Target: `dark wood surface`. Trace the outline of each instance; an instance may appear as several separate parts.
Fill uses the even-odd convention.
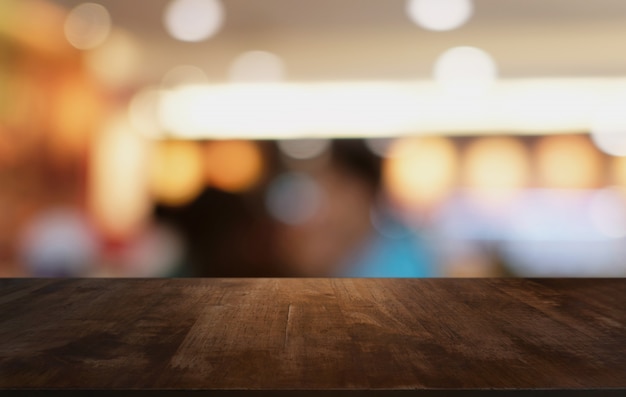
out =
[[[0,279],[0,388],[226,389],[552,389],[626,388],[626,279],[146,279],[95,279],[61,280]]]

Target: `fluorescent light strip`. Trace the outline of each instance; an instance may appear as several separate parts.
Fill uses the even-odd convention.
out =
[[[451,135],[501,133],[532,134],[589,131],[594,121],[594,117],[605,108],[626,103],[626,78],[597,79],[526,79],[498,81],[487,94],[480,96],[450,96],[432,81],[409,82],[299,83],[191,85],[161,92],[158,115],[165,137],[184,139],[223,139],[232,138],[273,139],[303,137],[356,137],[395,136],[418,133]]]

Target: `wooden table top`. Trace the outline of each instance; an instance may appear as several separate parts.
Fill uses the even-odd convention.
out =
[[[412,389],[591,389],[598,388],[626,390],[626,279],[72,279],[0,279],[0,389],[42,388],[179,389]]]

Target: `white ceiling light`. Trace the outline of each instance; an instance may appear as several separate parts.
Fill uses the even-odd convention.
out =
[[[497,68],[495,63],[491,56],[483,50],[473,47],[464,46],[462,47],[454,47],[444,52],[437,60],[434,67],[434,78],[441,85],[445,91],[457,95],[479,95],[484,93],[492,86],[496,79],[497,75]]]
[[[172,0],[165,10],[164,19],[164,23],[167,30],[170,35],[178,40],[190,42],[196,42],[205,40],[217,33],[223,24],[224,16],[224,12],[222,4],[217,0]]]
[[[409,0],[407,3],[407,12],[410,19],[415,23],[421,27],[429,30],[440,31],[452,30],[460,27],[470,18],[473,12],[473,4],[471,0]]]
[[[509,132],[525,134],[566,133],[590,130],[594,109],[617,93],[626,91],[626,78],[592,78],[588,79],[535,79],[499,80],[485,95],[469,100],[450,95],[432,81],[398,82],[372,82],[213,84],[191,85],[162,91],[158,112],[163,129],[180,139],[194,139],[241,138],[264,139],[351,137],[385,137],[419,133],[440,134],[480,134]],[[544,97],[553,99],[545,102]]]

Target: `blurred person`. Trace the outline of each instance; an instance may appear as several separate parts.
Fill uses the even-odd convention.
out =
[[[388,205],[380,197],[380,159],[368,151],[361,140],[342,139],[333,141],[329,159],[308,173],[321,192],[318,209],[307,220],[295,225],[283,225],[277,229],[277,251],[280,261],[290,275],[321,277],[329,276],[348,277],[423,277],[436,275],[434,257],[420,236],[404,224],[401,219],[393,214]]]

